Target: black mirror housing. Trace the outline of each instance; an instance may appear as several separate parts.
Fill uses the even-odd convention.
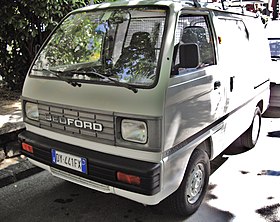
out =
[[[195,43],[184,43],[186,44],[181,44],[179,47],[179,51],[180,67],[183,68],[197,68],[200,63],[200,57],[199,46]]]

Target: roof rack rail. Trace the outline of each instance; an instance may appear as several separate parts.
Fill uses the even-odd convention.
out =
[[[257,13],[251,12],[252,11],[247,11],[246,6],[247,4],[251,2],[258,3],[264,3],[264,0],[203,0],[199,1],[202,6],[207,7],[217,8],[217,9],[235,13],[247,15],[254,15],[258,16]],[[202,4],[203,3],[205,4]]]
[[[213,4],[214,6],[215,7],[223,10],[227,10],[227,8],[224,3],[225,2],[227,2],[227,0],[174,0],[172,1],[180,2],[191,5],[197,7],[201,7],[202,5],[207,7],[208,6]],[[228,0],[230,1],[232,0]]]
[[[195,7],[201,7],[201,6],[198,0],[174,0],[172,1],[184,3]]]
[[[235,8],[237,10],[238,8],[241,9],[241,13],[243,14],[252,15],[256,15],[258,17],[259,15],[256,10],[256,12],[255,12],[247,10],[247,5],[250,4],[259,4],[264,3],[264,0],[231,0],[227,2],[227,1],[226,0],[222,0],[228,3],[225,5],[227,5],[227,11],[230,8]]]

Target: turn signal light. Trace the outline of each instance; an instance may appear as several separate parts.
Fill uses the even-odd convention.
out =
[[[33,153],[33,147],[30,145],[26,143],[22,143],[22,149],[30,153]]]
[[[117,177],[118,181],[133,185],[137,185],[139,186],[141,182],[141,178],[137,176],[126,174],[122,172],[117,172]]]
[[[218,36],[218,43],[221,44],[222,44],[222,37]]]

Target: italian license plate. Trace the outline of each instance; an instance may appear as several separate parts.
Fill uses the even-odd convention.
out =
[[[76,156],[52,149],[52,163],[74,170],[84,173],[87,173],[87,159],[85,158]]]

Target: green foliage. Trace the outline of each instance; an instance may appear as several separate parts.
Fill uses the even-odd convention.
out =
[[[11,89],[21,89],[26,75],[30,65],[36,53],[46,38],[58,23],[68,12],[91,3],[103,2],[101,1],[79,0],[7,0],[1,1],[0,18],[1,21],[0,26],[0,75],[7,86]]]

